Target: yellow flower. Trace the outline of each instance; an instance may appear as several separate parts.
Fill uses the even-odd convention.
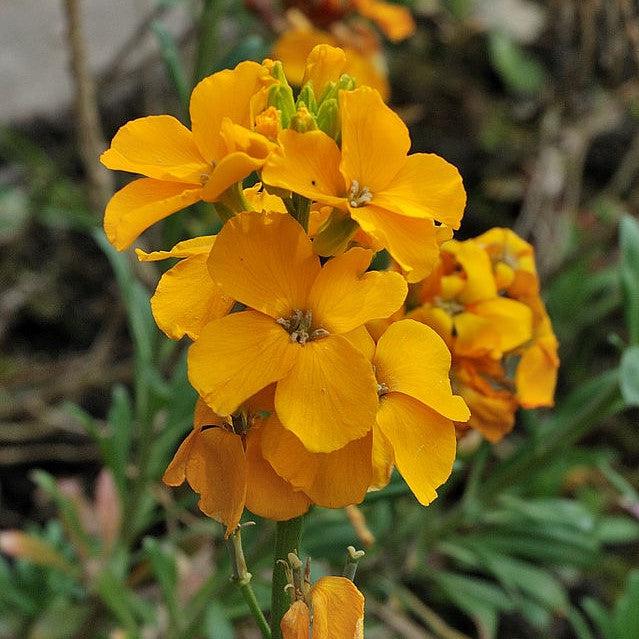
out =
[[[230,417],[222,417],[216,414],[200,399],[196,406],[193,430],[182,443],[163,476],[163,480],[167,485],[176,486],[187,480],[193,490],[200,495],[199,507],[206,515],[226,525],[226,537],[234,531],[238,524],[245,506],[256,515],[276,520],[286,520],[303,514],[308,508],[310,502],[307,496],[295,489],[278,475],[262,455],[262,411],[272,409],[272,398],[267,391],[249,400],[241,411]]]
[[[344,577],[328,576],[320,579],[311,588],[308,594],[295,600],[282,619],[281,624],[283,639],[363,639],[364,597],[352,582]]]
[[[341,116],[342,146],[341,151],[332,138],[320,131],[301,133],[286,129],[280,133],[280,147],[270,155],[262,170],[262,178],[265,183],[298,193],[310,199],[339,209],[350,215],[364,231],[386,248],[405,271],[409,281],[414,282],[424,278],[436,264],[439,253],[438,235],[434,220],[455,228],[459,227],[466,199],[460,175],[455,168],[437,155],[420,153],[409,155],[410,139],[406,126],[383,102],[377,92],[366,86],[349,92],[341,91],[339,97]]]
[[[208,272],[224,294],[244,305],[247,309],[212,321],[204,327],[189,353],[189,379],[204,400],[219,414],[230,414],[247,398],[273,382],[277,382],[275,401],[276,411],[284,426],[298,436],[309,451],[330,452],[366,435],[374,422],[377,399],[375,378],[369,360],[350,342],[351,334],[370,320],[390,315],[401,305],[406,294],[406,283],[398,273],[365,272],[373,253],[362,248],[354,248],[321,266],[304,231],[290,216],[273,213],[244,212],[225,224],[211,250]]]
[[[127,248],[144,230],[165,217],[200,200],[214,202],[230,187],[261,166],[273,145],[267,138],[250,130],[254,114],[265,107],[264,88],[273,81],[265,67],[253,62],[242,62],[233,70],[225,70],[204,79],[194,88],[190,104],[192,132],[172,116],[164,115],[143,117],[132,121],[120,128],[107,151],[102,154],[101,161],[108,168],[146,175],[130,183],[112,197],[105,210],[104,227],[109,241],[120,250]]]
[[[360,350],[373,362],[379,398],[375,424],[366,437],[351,442],[345,447],[331,453],[313,453],[306,450],[301,440],[281,426],[276,416],[271,415],[264,427],[263,454],[278,474],[310,497],[314,503],[326,507],[341,507],[362,501],[368,486],[380,487],[388,482],[392,465],[396,466],[419,501],[426,506],[437,496],[436,490],[449,476],[455,456],[456,440],[453,420],[461,422],[468,420],[469,411],[461,397],[453,395],[448,377],[451,359],[450,353],[441,339],[431,328],[410,320],[402,320],[391,325],[376,345],[365,331],[358,332],[354,340]]]
[[[348,74],[353,78],[358,86],[369,86],[379,91],[385,101],[389,98],[390,90],[385,69],[378,52],[372,51],[367,54],[356,49],[327,32],[315,29],[309,26],[294,28],[287,31],[278,39],[273,48],[273,57],[281,61],[287,78],[292,85],[301,86],[309,79],[308,72],[308,58],[318,45],[328,45],[332,48],[340,47],[343,52],[343,62],[339,62],[332,65],[331,81],[337,81],[342,74]],[[321,97],[322,92],[317,83],[313,86],[317,99]]]

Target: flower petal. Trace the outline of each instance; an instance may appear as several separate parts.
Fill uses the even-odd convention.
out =
[[[293,28],[285,31],[278,39],[273,48],[273,59],[281,61],[286,77],[291,84],[298,86],[302,85],[306,70],[305,61],[317,45],[325,44],[333,46],[337,45],[336,38],[330,34],[322,31],[310,28]],[[322,97],[316,88],[315,92],[317,98]]]
[[[269,81],[268,72],[262,65],[251,61],[245,61],[236,66],[234,70],[224,70],[203,79],[193,90],[190,103],[190,114],[194,139],[203,157],[209,162],[219,162],[227,153],[226,143],[220,134],[224,118],[228,118],[234,123],[249,128],[251,124],[250,104],[252,96]]]
[[[209,236],[201,236],[182,241],[177,244],[169,251],[155,251],[148,253],[138,248],[135,251],[139,261],[145,262],[150,261],[160,261],[169,258],[185,258],[197,255],[208,254],[217,236],[211,235]]]
[[[302,84],[310,82],[317,100],[320,100],[327,86],[331,82],[338,82],[340,77],[344,73],[347,62],[345,53],[343,49],[325,44],[318,44],[311,51],[306,60],[306,64]]]
[[[471,306],[470,311],[497,328],[497,335],[498,339],[493,352],[493,357],[500,357],[502,353],[510,351],[528,341],[532,338],[532,312],[528,306],[518,301],[500,297],[489,300],[483,301]]]
[[[378,206],[405,216],[420,218],[429,218],[446,224],[455,229],[459,228],[466,203],[466,195],[460,174],[454,166],[435,154],[418,153],[409,156],[403,166],[388,185],[380,192],[373,191],[373,203]]]
[[[237,151],[229,154],[222,158],[219,163],[211,172],[206,183],[202,188],[202,199],[209,202],[215,202],[228,188],[241,181],[251,173],[261,167],[264,159],[254,158],[243,152]]]
[[[515,381],[517,392],[517,397],[524,408],[534,408],[554,405],[554,395],[557,379],[556,341],[550,339],[543,339],[537,341],[523,351],[515,373]]]
[[[201,199],[201,187],[193,188],[183,183],[161,181],[149,178],[142,178],[133,181],[115,193],[107,204],[104,220],[104,230],[110,242],[119,250],[125,250],[144,231],[155,223]]]
[[[297,435],[310,452],[330,452],[366,435],[372,429],[377,403],[377,387],[371,364],[361,352],[340,335],[332,335],[308,343],[301,347],[293,368],[277,385],[275,402],[277,413],[283,425]]]
[[[392,324],[380,338],[378,342],[374,362],[378,382],[386,385],[391,392],[395,391],[403,393],[416,399],[447,418],[458,421],[467,421],[470,415],[468,408],[461,397],[453,395],[449,378],[451,355],[444,342],[435,331],[426,325],[410,319],[405,319]]]
[[[192,431],[184,440],[180,445],[174,456],[163,475],[162,481],[169,486],[179,486],[186,480],[186,466],[192,450],[195,441],[199,434],[199,428]]]
[[[299,489],[306,493],[313,503],[328,508],[340,508],[362,501],[371,482],[372,474],[372,434],[350,442],[338,450],[328,453],[310,453],[295,435],[283,427],[276,415],[271,415],[264,428],[263,440],[263,453],[278,474]]]
[[[402,121],[383,101],[379,93],[369,87],[364,86],[352,91],[341,91],[339,98],[342,121],[342,158],[340,170],[349,189],[353,181],[357,181],[360,188],[367,187],[372,192],[374,202],[377,193],[383,191],[404,166],[410,145],[410,140],[408,130]]]
[[[370,320],[388,317],[402,305],[408,290],[405,280],[399,273],[374,271],[366,272],[373,254],[371,250],[355,247],[327,262],[323,267],[312,287],[309,298],[309,304],[318,325],[333,333],[344,333],[354,329]]]
[[[313,607],[313,639],[358,639],[363,638],[364,597],[351,580],[344,577],[328,576],[318,580],[311,589],[311,596]]]
[[[310,639],[310,612],[308,607],[304,601],[298,600],[292,603],[289,609],[282,618],[280,625],[283,639]]]
[[[178,340],[187,334],[193,341],[197,339],[203,327],[210,321],[227,315],[234,304],[234,300],[223,294],[221,289],[212,281],[207,268],[208,255],[205,253],[184,259],[163,274],[151,299],[152,312],[158,326],[169,338]]]
[[[258,183],[252,187],[244,189],[244,195],[250,205],[255,211],[262,212],[272,212],[287,213],[287,210],[282,199],[275,195],[270,194],[263,188],[261,183]]]
[[[145,117],[130,121],[119,129],[112,141],[110,148],[101,155],[100,160],[107,168],[141,174],[154,179],[176,182],[184,182],[200,186],[200,175],[207,170],[207,164],[200,154],[191,132],[174,117],[166,115],[158,115]]]
[[[262,179],[266,184],[296,192],[310,199],[344,209],[346,206],[344,181],[339,171],[340,152],[334,140],[323,132],[318,130],[302,133],[287,129],[280,133],[279,141],[281,146],[268,157],[262,171]]]
[[[286,331],[269,317],[253,311],[244,311],[213,320],[203,328],[197,341],[190,347],[188,357],[188,372],[190,382],[209,406],[219,415],[229,415],[250,397],[273,382],[280,379],[290,371],[300,350],[300,346],[292,343]]]
[[[451,473],[456,451],[456,442],[455,429],[452,421],[442,416],[415,399],[401,393],[389,393],[381,400],[377,418],[378,425],[393,447],[395,462],[400,472],[420,503],[427,505],[437,497],[436,488],[445,482]]]
[[[186,478],[193,490],[201,495],[198,506],[206,515],[226,525],[225,537],[229,536],[238,525],[244,506],[246,492],[247,472],[247,462],[240,437],[222,428],[216,427],[201,431],[193,443],[186,467]]]
[[[375,22],[388,38],[393,42],[397,42],[409,37],[415,32],[415,23],[408,7],[378,0],[355,0],[354,5],[359,13],[365,17]]]
[[[440,253],[436,227],[431,220],[406,217],[391,212],[372,205],[355,208],[350,208],[351,215],[360,225],[363,231],[369,234],[390,252],[392,256],[406,273],[406,278],[409,283],[417,282],[426,277],[438,263]]]
[[[380,489],[384,487],[389,483],[394,463],[394,452],[391,444],[376,423],[373,429],[373,445],[372,452],[373,474],[371,481],[371,489]]]
[[[314,255],[310,241],[299,224],[289,216],[275,213],[262,214],[254,212],[243,212],[227,222],[220,232],[210,254],[208,266],[212,278],[226,294],[251,308],[256,309],[275,318],[287,318],[294,309],[303,310],[307,308],[308,293],[320,269],[319,259]]]
[[[247,482],[246,506],[250,511],[259,516],[278,521],[287,520],[305,513],[309,508],[310,500],[303,492],[296,490],[292,485],[277,474],[262,454],[262,427],[253,426],[249,431],[246,441],[246,455],[249,471]]]

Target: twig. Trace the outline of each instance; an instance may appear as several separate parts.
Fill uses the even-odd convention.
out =
[[[418,626],[402,613],[395,610],[388,604],[383,604],[373,599],[369,596],[366,597],[366,606],[367,610],[383,622],[387,627],[392,629],[404,639],[437,639],[436,637],[424,629]]]
[[[79,0],[65,0],[67,27],[67,36],[71,70],[75,86],[76,113],[79,121],[78,129],[80,150],[89,188],[89,199],[93,210],[98,213],[103,210],[113,191],[113,181],[112,174],[99,164],[98,157],[105,147],[104,138],[101,131],[94,81],[88,67],[86,48],[81,21]]]

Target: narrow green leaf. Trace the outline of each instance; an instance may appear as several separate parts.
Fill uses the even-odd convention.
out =
[[[502,79],[504,83],[511,91],[531,94],[540,91],[544,84],[546,75],[544,69],[531,53],[523,50],[507,35],[498,31],[492,31],[488,37],[489,53],[492,64]]]
[[[598,600],[590,597],[586,597],[581,600],[581,605],[598,632],[603,639],[616,639],[613,635],[613,621],[610,614]]]
[[[639,346],[631,346],[625,350],[622,356],[620,367],[620,386],[622,395],[625,401],[628,406],[639,406]]]
[[[620,276],[624,301],[624,311],[631,345],[639,346],[639,223],[632,216],[626,215],[620,220],[619,233],[619,239],[621,255],[620,264]]]
[[[617,602],[614,611],[613,624],[616,639],[637,639],[639,636],[639,570],[634,570],[629,574],[625,592]]]

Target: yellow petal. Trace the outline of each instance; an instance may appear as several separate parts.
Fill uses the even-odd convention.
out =
[[[452,254],[463,269],[466,277],[466,282],[463,288],[456,296],[462,304],[469,304],[483,300],[495,298],[497,294],[497,289],[489,256],[479,244],[472,240],[460,242],[454,240],[443,244],[442,251]]]
[[[517,390],[517,397],[524,408],[533,408],[554,405],[554,395],[557,379],[556,352],[556,344],[538,341],[523,351],[515,373],[515,382]]]
[[[186,466],[192,450],[194,442],[199,436],[199,428],[190,433],[181,444],[163,475],[162,481],[169,486],[178,486],[184,482],[186,478]]]
[[[177,182],[166,182],[148,178],[142,178],[133,181],[115,193],[108,203],[105,211],[104,230],[110,242],[119,250],[125,250],[144,231],[155,223],[201,199],[201,187],[196,188]]]
[[[327,86],[331,82],[337,82],[345,71],[346,63],[346,56],[343,49],[325,44],[319,44],[313,48],[307,58],[302,85],[310,82],[317,100],[320,100]]]
[[[205,403],[201,397],[198,397],[194,411],[194,420],[193,418],[194,429],[201,429],[201,427],[214,425],[223,427],[228,425],[228,418],[218,415]]]
[[[169,251],[155,251],[148,253],[138,248],[135,251],[139,261],[147,262],[148,261],[158,261],[170,258],[185,258],[197,255],[208,254],[215,240],[215,236],[211,235],[209,236],[201,236],[182,241],[177,244]]]
[[[364,598],[362,594],[350,580],[344,577],[329,576],[322,578],[315,583],[311,590],[311,596],[313,608],[313,639],[358,639],[363,636]]]
[[[185,258],[163,274],[151,300],[152,312],[158,326],[169,338],[177,340],[187,335],[192,339],[197,339],[202,329],[209,321],[225,316],[232,308],[234,300],[223,294],[220,288],[212,281],[207,268],[208,255],[206,253]]]
[[[214,202],[218,200],[221,194],[236,183],[241,181],[251,173],[261,167],[264,159],[254,158],[243,152],[237,151],[224,156],[211,172],[206,182],[202,188],[202,197],[205,201]]]
[[[262,186],[260,182],[252,187],[244,189],[244,195],[253,210],[260,212],[272,212],[287,213],[287,210],[282,199],[275,195],[269,194]]]
[[[262,428],[254,425],[249,431],[246,440],[246,455],[249,471],[247,481],[246,506],[250,511],[259,516],[278,521],[287,520],[305,513],[310,505],[310,499],[302,492],[294,489],[292,485],[277,474],[262,454]]]
[[[282,619],[280,625],[283,639],[310,639],[310,612],[307,605],[302,600],[297,600],[291,604],[291,606]]]
[[[293,344],[285,330],[269,317],[253,311],[244,311],[213,320],[203,328],[198,339],[189,349],[188,362],[189,380],[207,404],[219,415],[230,415],[247,399],[270,384],[280,379],[290,371],[301,348],[298,344]]]
[[[426,277],[438,263],[440,250],[437,238],[436,228],[431,220],[406,217],[391,212],[372,205],[368,205],[357,208],[350,208],[351,215],[360,225],[363,230],[375,238],[388,251],[406,273],[406,278],[409,283],[417,282]]]
[[[456,356],[473,357],[478,357],[494,353],[495,357],[501,357],[499,345],[501,338],[499,333],[500,329],[493,321],[470,312],[462,312],[454,316],[453,320],[456,336],[453,342],[453,351]]]
[[[472,306],[472,312],[497,328],[499,339],[495,347],[496,351],[494,355],[510,351],[528,341],[532,338],[532,313],[529,307],[519,301],[498,297],[497,298],[477,303]]]
[[[220,134],[224,118],[228,118],[236,124],[250,129],[251,123],[250,102],[253,95],[269,81],[268,72],[262,65],[251,61],[244,61],[232,70],[224,70],[203,79],[193,90],[190,103],[190,113],[194,138],[200,152],[207,162],[219,162],[227,153],[226,143]]]
[[[377,387],[371,364],[361,352],[339,335],[330,336],[309,342],[300,348],[295,364],[288,374],[278,383],[275,400],[277,413],[284,426],[297,435],[310,452],[330,452],[342,447],[350,441],[361,438],[369,432],[374,422],[377,402]]]
[[[471,414],[461,396],[453,395],[449,378],[451,359],[450,352],[444,342],[434,330],[425,325],[410,319],[406,319],[392,324],[380,338],[378,342],[374,362],[378,382],[386,385],[391,392],[396,391],[413,397],[444,416],[457,421],[466,421]]]
[[[226,294],[251,308],[256,309],[275,318],[287,318],[293,310],[305,310],[310,289],[320,269],[319,259],[314,255],[310,241],[299,224],[289,216],[275,213],[242,212],[224,225],[211,251],[208,265],[211,276]]]
[[[208,516],[226,525],[226,538],[237,527],[244,507],[246,491],[247,471],[246,458],[240,437],[222,428],[216,427],[199,432],[192,446],[186,465],[186,478],[193,490],[200,495],[198,506]]]
[[[310,199],[341,208],[346,208],[344,181],[339,171],[340,152],[334,140],[320,130],[301,133],[288,129],[282,131],[279,139],[281,147],[275,150],[267,159],[262,171],[262,179],[266,184],[296,192]]]
[[[402,305],[407,293],[407,285],[404,279],[399,273],[374,271],[366,272],[372,257],[372,251],[357,247],[330,260],[324,265],[311,290],[309,298],[309,304],[317,324],[332,333],[344,333],[354,329],[370,320],[388,317]]]
[[[375,353],[375,342],[371,335],[365,326],[361,326],[341,336],[345,337],[357,349],[364,354],[368,361],[372,361]]]
[[[459,172],[454,166],[435,154],[418,153],[409,156],[404,164],[389,184],[380,192],[373,191],[373,204],[402,215],[419,218],[429,218],[443,223],[455,229],[459,228],[466,203],[466,195]]]
[[[339,97],[342,120],[342,158],[340,169],[349,190],[353,181],[357,181],[360,188],[366,187],[372,192],[374,202],[377,193],[383,191],[404,166],[410,145],[409,133],[404,123],[383,101],[378,92],[368,87],[361,87],[352,92],[341,91]]]
[[[395,462],[400,472],[420,503],[427,505],[437,497],[436,489],[447,480],[451,473],[456,451],[456,442],[455,429],[452,422],[411,397],[400,393],[389,393],[382,398],[377,417],[378,425],[393,447]]]
[[[355,0],[354,4],[360,14],[370,19],[376,23],[388,38],[394,42],[398,42],[412,35],[415,30],[415,23],[409,10],[407,7],[378,0]]]
[[[200,175],[207,170],[207,163],[200,154],[190,131],[172,116],[159,115],[140,118],[129,122],[119,129],[112,141],[110,148],[101,155],[100,160],[107,168],[141,174],[153,179],[200,185]]]
[[[314,504],[329,508],[339,508],[362,501],[371,482],[372,472],[371,452],[372,442],[371,434],[354,441],[335,451],[328,453],[313,453],[308,451],[297,437],[282,426],[276,415],[271,415],[265,426],[262,442],[264,455],[278,474],[307,495]]]
[[[366,86],[378,91],[382,99],[386,102],[390,95],[390,87],[387,76],[387,72],[386,61],[383,53],[375,44],[373,50],[363,53],[354,48],[344,47],[346,55],[347,61],[345,72],[354,79],[356,86]]]
[[[441,308],[427,304],[412,310],[406,317],[412,319],[427,325],[431,328],[436,331],[439,336],[443,339],[449,349],[452,349],[453,339],[452,333],[453,329],[453,319],[450,314]]]
[[[392,446],[384,434],[376,423],[373,429],[373,445],[372,452],[373,474],[371,480],[371,489],[380,489],[384,487],[389,483],[394,463],[394,452]]]

